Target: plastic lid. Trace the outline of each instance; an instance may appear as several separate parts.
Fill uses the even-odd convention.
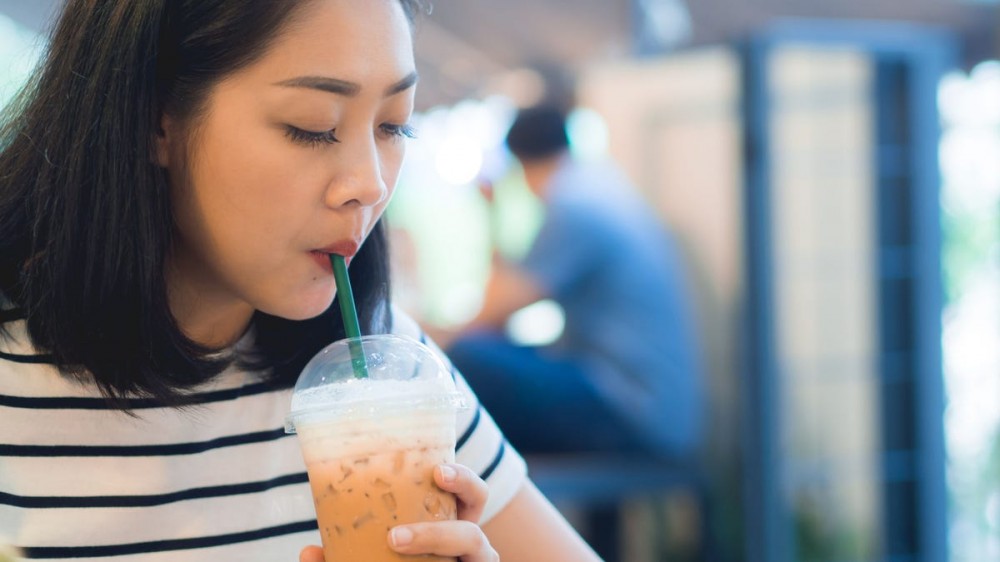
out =
[[[410,338],[394,335],[371,335],[337,341],[323,349],[306,365],[298,379],[293,392],[290,412],[286,418],[285,431],[291,433],[296,432],[296,424],[362,412],[378,416],[376,409],[387,412],[408,407],[441,407],[458,408],[464,406],[462,396],[456,389],[452,374],[438,355],[427,346]],[[359,378],[355,363],[360,357],[364,357],[368,378]]]

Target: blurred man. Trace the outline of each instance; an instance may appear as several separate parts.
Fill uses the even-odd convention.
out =
[[[522,452],[604,451],[628,453],[646,452],[668,457],[686,457],[699,444],[703,403],[694,329],[678,253],[652,212],[617,170],[610,165],[576,162],[570,154],[564,113],[554,108],[538,107],[520,111],[509,131],[506,144],[521,165],[527,185],[545,203],[545,220],[527,256],[519,263],[496,262],[487,286],[482,309],[449,348],[449,354],[511,441]],[[523,347],[504,339],[503,328],[511,314],[544,298],[561,304],[566,316],[565,331],[554,345],[543,347]]]

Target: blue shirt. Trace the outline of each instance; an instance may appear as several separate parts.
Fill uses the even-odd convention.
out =
[[[661,450],[686,451],[700,442],[702,406],[702,384],[691,307],[679,253],[656,216],[617,169],[607,164],[582,163],[566,158],[545,189],[546,216],[535,242],[521,264],[524,271],[541,285],[543,292],[563,307],[566,318],[565,331],[555,346],[583,362],[595,388],[630,422],[649,445]]]

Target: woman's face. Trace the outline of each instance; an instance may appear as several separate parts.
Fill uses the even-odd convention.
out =
[[[354,255],[384,210],[393,191],[404,154],[416,78],[409,23],[398,0],[314,0],[305,4],[260,60],[220,82],[211,92],[204,113],[183,129],[165,115],[158,159],[168,170],[178,234],[168,262],[167,275],[172,307],[179,320],[191,315],[251,313],[254,309],[290,319],[312,318],[328,308],[336,292],[328,254]]]

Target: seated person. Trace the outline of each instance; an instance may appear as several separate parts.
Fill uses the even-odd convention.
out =
[[[679,255],[655,215],[614,166],[576,161],[570,154],[564,113],[554,108],[538,107],[520,111],[506,137],[507,146],[520,163],[527,185],[544,203],[545,219],[537,237],[523,261],[509,264],[497,259],[485,291],[483,308],[449,345],[449,355],[504,430],[509,440],[522,452],[605,451],[627,453],[649,453],[675,459],[689,457],[700,443],[702,392],[695,333]],[[507,340],[502,330],[511,314],[542,299],[552,299],[565,310],[565,331],[554,345],[541,347],[520,346]]]

